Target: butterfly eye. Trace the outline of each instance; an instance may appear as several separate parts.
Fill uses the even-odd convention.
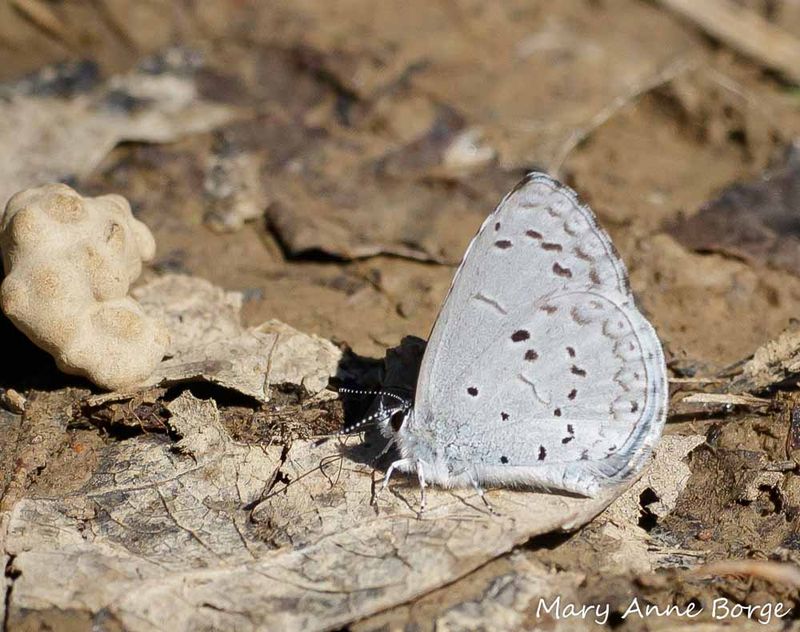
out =
[[[405,420],[406,412],[401,410],[401,411],[396,412],[391,416],[390,423],[391,428],[394,432],[398,432],[402,426]]]

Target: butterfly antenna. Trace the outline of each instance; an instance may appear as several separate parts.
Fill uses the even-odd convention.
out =
[[[391,392],[382,390],[357,389],[345,388],[339,388],[338,393],[347,395],[366,396],[377,396],[381,395],[390,397],[406,405],[408,399]]]
[[[340,435],[347,435],[352,433],[363,427],[377,422],[377,420],[385,415],[385,411],[378,411],[361,419],[353,424],[346,426],[336,434]]]

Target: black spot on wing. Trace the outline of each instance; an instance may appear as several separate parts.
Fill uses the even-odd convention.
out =
[[[555,262],[552,268],[553,272],[558,276],[565,278],[572,278],[572,272],[569,268],[561,266],[558,262]]]
[[[569,393],[568,395],[568,399],[570,400],[574,400],[577,394],[577,390],[573,388]]]
[[[502,464],[506,464],[510,461],[509,460],[507,456],[502,456],[501,455],[500,460]]]
[[[541,248],[547,251],[555,251],[559,252],[563,250],[563,247],[557,243],[544,242],[541,244]]]
[[[539,232],[531,229],[526,231],[526,236],[530,237],[530,238],[539,240],[543,239],[543,235]]]
[[[559,417],[562,415],[562,412],[560,408],[555,408],[553,412],[554,416]]]
[[[476,387],[472,386],[467,388],[467,392],[470,396],[475,397],[478,395],[478,390]]]
[[[524,359],[527,361],[534,361],[538,359],[539,355],[535,350],[531,349],[530,349],[525,352]]]
[[[513,332],[510,339],[514,342],[519,342],[524,341],[530,338],[530,333],[525,330],[518,330]]]
[[[591,322],[591,320],[582,316],[578,310],[577,307],[573,306],[570,311],[570,315],[574,322],[581,326],[585,326]]]
[[[502,249],[507,249],[512,247],[512,242],[508,240],[499,240],[494,243],[494,244],[497,248]]]
[[[571,369],[571,373],[578,376],[583,377],[585,377],[587,373],[584,369],[580,368],[575,365],[572,365]]]
[[[501,417],[503,421],[505,421],[509,419],[509,417],[508,413],[504,412],[501,412]]]
[[[580,259],[587,261],[593,261],[594,259],[593,257],[582,250],[579,246],[575,246],[573,250],[574,254]]]
[[[542,445],[540,445],[539,448],[538,456],[538,460],[541,461],[545,460],[547,452],[546,451],[545,447]]]

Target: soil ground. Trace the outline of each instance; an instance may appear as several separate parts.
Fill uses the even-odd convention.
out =
[[[275,317],[303,331],[326,337],[362,356],[377,358],[407,335],[426,337],[450,282],[458,256],[493,205],[531,167],[553,168],[592,206],[629,267],[634,294],[663,340],[672,378],[718,377],[790,326],[800,313],[800,272],[762,256],[686,247],[672,229],[733,183],[757,179],[766,168],[781,164],[787,147],[800,133],[800,92],[652,3],[635,0],[528,2],[283,3],[241,1],[172,3],[105,0],[68,3],[0,2],[0,79],[9,82],[63,60],[91,59],[103,77],[128,70],[147,56],[176,44],[202,54],[199,84],[204,97],[240,108],[238,120],[220,129],[164,144],[125,143],[115,148],[97,169],[75,183],[84,194],[115,192],[126,196],[155,235],[160,254],[144,278],[169,270],[189,273],[245,294],[244,318],[250,326]],[[704,433],[708,441],[690,455],[691,478],[673,510],[665,517],[648,516],[643,500],[642,523],[656,542],[684,553],[662,559],[653,573],[604,566],[604,535],[590,525],[573,535],[538,539],[512,554],[582,576],[580,601],[621,604],[636,594],[661,605],[726,596],[740,603],[786,602],[800,618],[799,591],[758,578],[730,578],[707,582],[686,580],[680,568],[732,558],[800,561],[800,472],[789,467],[770,480],[757,478],[769,463],[786,463],[794,392],[761,393],[774,401],[768,412],[672,410],[666,434]],[[209,161],[223,145],[253,157],[264,180],[266,213],[229,232],[216,231],[205,180]],[[451,604],[483,594],[511,562],[505,556],[437,593],[354,625],[357,630],[430,629]],[[94,446],[116,439],[93,423],[75,423],[47,468],[62,475],[29,482],[39,493],[70,482],[69,472],[85,468]],[[275,217],[295,200],[318,199],[317,217],[330,212],[351,237],[312,223],[309,248],[300,247]],[[442,148],[469,129],[478,129],[494,154],[464,171],[443,169]],[[270,427],[269,411],[254,416],[239,405],[223,406],[226,423],[237,439],[263,441]],[[741,3],[800,37],[800,4],[754,0]],[[28,396],[68,384],[56,375],[44,382],[4,369],[2,387],[20,389]],[[318,431],[335,429],[342,413],[336,403],[309,418]],[[622,619],[617,609],[608,625],[623,630],[657,629],[663,621]],[[421,194],[427,195],[425,209],[381,210],[383,203]],[[49,361],[22,340],[15,347],[33,367]],[[660,82],[657,75],[672,62],[686,59],[686,67]],[[526,75],[519,66],[542,51],[546,61]],[[377,243],[385,254],[351,256],[356,248]],[[539,133],[544,124],[567,133]],[[404,246],[424,255],[400,256]],[[7,476],[13,464],[0,459]],[[46,6],[44,17],[29,7]]]

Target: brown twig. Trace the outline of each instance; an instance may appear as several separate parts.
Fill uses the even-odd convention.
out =
[[[768,407],[771,403],[771,400],[757,397],[746,394],[720,393],[693,393],[682,398],[681,402],[688,404],[703,404],[722,405],[741,406],[753,409],[759,409]]]
[[[778,73],[793,83],[800,84],[800,41],[788,32],[772,24],[757,14],[728,0],[657,0],[659,4],[684,18],[713,38],[723,43],[741,54]]]
[[[69,47],[72,44],[66,27],[59,17],[44,3],[39,0],[11,0],[12,7],[28,20],[36,27],[50,37]]]
[[[693,576],[706,576],[710,575],[719,576],[746,576],[760,578],[772,582],[796,587],[800,587],[800,569],[797,565],[764,560],[725,560],[704,565],[687,572]]]
[[[618,96],[614,100],[591,117],[587,124],[572,131],[570,135],[561,145],[549,165],[549,172],[561,177],[561,171],[565,162],[574,149],[589,138],[596,130],[602,126],[621,110],[647,93],[673,80],[677,77],[695,68],[698,63],[698,58],[691,55],[679,57],[656,72],[635,85],[627,92]]]

